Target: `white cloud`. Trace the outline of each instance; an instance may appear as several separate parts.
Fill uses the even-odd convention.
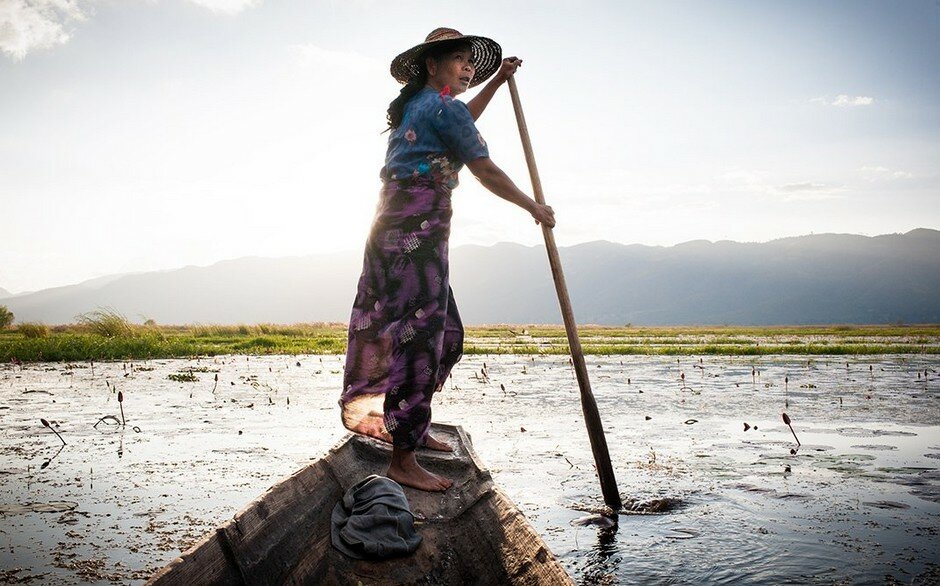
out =
[[[863,179],[870,182],[892,180],[898,180],[911,179],[915,176],[913,174],[905,171],[892,169],[881,166],[865,166],[858,169]]]
[[[842,93],[842,95],[837,96],[831,105],[840,107],[853,106],[867,106],[873,104],[875,100],[871,97],[865,96],[857,96],[851,97]]]
[[[29,53],[36,50],[47,49],[64,44],[71,39],[70,27],[75,23],[85,21],[91,11],[91,6],[96,0],[0,0],[0,49],[16,61],[22,60]],[[261,4],[263,0],[187,0],[217,14],[233,15]]]
[[[37,49],[47,49],[66,42],[71,38],[67,28],[72,22],[86,20],[86,10],[78,0],[0,0],[0,49],[16,60],[21,60],[30,52]]]
[[[875,103],[874,98],[867,96],[850,96],[846,94],[841,94],[832,99],[825,97],[817,97],[810,100],[811,103],[816,103],[828,106],[841,107],[848,107],[869,106]]]
[[[779,190],[786,193],[822,191],[830,189],[830,186],[825,184],[808,182],[801,183],[787,184],[780,187]]]
[[[776,188],[776,191],[784,196],[783,201],[808,201],[823,200],[843,198],[844,186],[812,182],[801,182],[797,183],[787,184]]]
[[[797,182],[780,185],[773,182],[765,172],[753,170],[734,169],[719,175],[715,177],[716,184],[722,192],[745,194],[749,196],[761,195],[773,200],[786,202],[791,201],[806,201],[844,198],[845,186],[836,184],[810,181]]]
[[[189,0],[190,2],[208,9],[217,14],[226,14],[230,15],[237,14],[248,9],[254,8],[262,3],[262,0]]]

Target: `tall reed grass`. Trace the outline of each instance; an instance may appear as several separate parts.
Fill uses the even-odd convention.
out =
[[[50,330],[48,326],[39,322],[26,322],[17,324],[16,331],[28,339],[43,338],[50,334]]]
[[[78,323],[87,327],[94,333],[109,338],[116,338],[133,337],[136,333],[134,327],[124,315],[111,308],[100,308],[100,309],[82,314],[76,317]]]

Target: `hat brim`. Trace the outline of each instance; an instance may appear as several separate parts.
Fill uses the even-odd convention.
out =
[[[497,71],[502,61],[501,46],[490,38],[469,35],[454,38],[422,43],[400,54],[393,59],[390,68],[391,75],[400,83],[405,84],[422,73],[424,65],[420,58],[429,48],[442,43],[465,43],[470,45],[472,57],[475,63],[475,74],[468,87],[473,87],[485,81]]]

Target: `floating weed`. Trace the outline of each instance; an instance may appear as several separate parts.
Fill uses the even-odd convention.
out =
[[[876,460],[875,456],[867,454],[850,454],[828,455],[820,454],[813,456],[813,461],[814,465],[827,469],[848,474],[856,475],[871,474],[863,468]]]

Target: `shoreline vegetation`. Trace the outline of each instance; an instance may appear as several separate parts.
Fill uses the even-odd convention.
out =
[[[157,359],[240,354],[258,355],[281,354],[345,354],[348,325],[341,323],[170,326],[153,324],[136,325],[114,312],[100,311],[82,316],[77,324],[53,326],[26,322],[0,332],[0,363],[21,362],[54,362]],[[816,355],[940,354],[940,324],[922,325],[722,326],[680,326],[660,327],[579,325],[580,339],[585,355]],[[569,351],[564,327],[560,325],[486,325],[466,327],[465,354],[567,355]]]

